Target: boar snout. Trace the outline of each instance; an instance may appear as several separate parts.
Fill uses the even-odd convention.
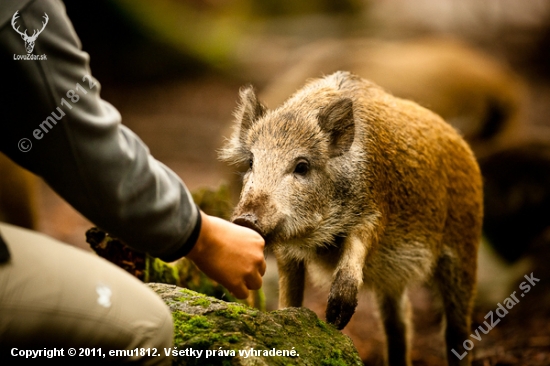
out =
[[[247,214],[240,215],[232,219],[232,222],[237,225],[249,228],[255,231],[263,237],[265,238],[265,236],[263,232],[258,225],[258,219],[256,215],[251,213],[247,213]]]
[[[269,195],[265,193],[252,193],[254,192],[244,195],[233,213],[231,220],[235,224],[252,229],[261,235],[266,240],[271,240],[279,220],[279,211]]]

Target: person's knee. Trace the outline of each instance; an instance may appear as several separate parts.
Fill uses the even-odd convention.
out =
[[[149,366],[154,365],[171,365],[171,352],[173,345],[173,322],[171,313],[167,306],[162,306],[155,310],[149,319],[140,319],[133,327],[133,342],[125,348],[129,350],[136,350],[137,354],[131,352],[131,357],[127,358],[126,361],[132,363]]]
[[[166,306],[163,315],[164,322],[160,323],[152,339],[152,348],[156,349],[161,356],[156,358],[158,359],[156,360],[153,357],[153,363],[146,363],[147,365],[151,364],[158,365],[171,365],[172,361],[171,352],[173,344],[174,334],[173,322],[172,315],[169,309]],[[158,361],[158,363],[154,362]]]
[[[156,338],[156,343],[159,349],[160,350],[164,351],[164,348],[171,348],[173,344],[174,335],[174,331],[173,320],[172,315],[168,307],[166,307],[163,316],[164,320],[158,329],[158,334]]]

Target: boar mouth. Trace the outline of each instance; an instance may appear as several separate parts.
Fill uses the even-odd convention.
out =
[[[253,230],[259,234],[260,235],[265,239],[266,238],[264,233],[263,232],[256,223],[257,219],[254,217],[250,215],[244,215],[236,218],[232,220],[233,223],[240,226],[246,227]]]

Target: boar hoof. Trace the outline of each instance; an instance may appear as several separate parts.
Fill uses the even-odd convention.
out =
[[[336,326],[340,330],[346,326],[354,313],[358,302],[357,296],[358,292],[358,288],[356,283],[351,276],[339,271],[332,285],[328,301],[326,313],[326,318],[328,322]]]
[[[326,315],[327,322],[335,325],[337,329],[341,330],[347,325],[355,311],[357,304],[357,300],[350,302],[342,299],[332,298],[329,297],[329,301],[327,306]]]

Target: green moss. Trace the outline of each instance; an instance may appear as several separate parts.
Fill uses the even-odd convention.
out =
[[[226,183],[222,183],[217,189],[203,188],[196,189],[191,193],[195,202],[206,214],[222,218],[222,219],[229,220],[233,210],[233,206],[231,196],[231,191],[229,185]]]
[[[199,297],[199,298],[192,300],[189,304],[192,306],[201,306],[204,308],[208,308],[209,304],[210,306],[210,301],[205,297]]]
[[[240,364],[239,350],[252,349],[259,351],[268,350],[295,351],[295,354],[287,356],[252,356],[271,366],[297,365],[302,366],[316,365],[327,366],[358,366],[363,365],[350,340],[341,334],[336,328],[324,323],[310,310],[299,308],[292,308],[265,313],[239,303],[229,303],[199,295],[189,290],[177,289],[171,287],[171,293],[161,292],[169,303],[174,316],[175,330],[175,346],[179,349],[188,348],[210,350],[235,350],[238,360],[226,355],[209,358],[180,357],[174,365],[197,366],[215,366]],[[184,309],[189,309],[189,305],[194,306],[192,314],[186,313]],[[248,357],[248,362],[257,362],[252,358]],[[182,304],[174,303],[174,298],[179,300]],[[158,283],[154,287],[162,287]],[[182,310],[176,310],[180,305]]]
[[[242,304],[238,303],[230,302],[226,304],[228,308],[224,309],[218,310],[214,312],[216,316],[219,316],[228,319],[234,319],[232,320],[242,319],[242,315],[245,314],[251,317],[255,317],[258,315],[259,311],[248,307]]]
[[[180,311],[173,311],[174,326],[176,330],[174,339],[175,345],[198,348],[209,348],[215,344],[238,344],[241,340],[240,335],[234,332],[228,333],[222,333],[218,331],[213,332],[212,329],[217,328],[218,320],[214,317],[208,317],[200,315],[190,315]]]
[[[238,335],[232,334],[234,335],[231,335],[226,338],[228,342],[234,344],[234,343],[238,343],[240,341],[240,337]]]
[[[178,269],[174,266],[159,259],[146,255],[145,268],[144,282],[150,282],[163,283],[177,285],[181,285],[179,281],[180,277]]]
[[[185,288],[183,288],[178,291],[181,292],[183,294],[195,297],[205,297],[207,296],[201,293],[198,293],[192,290]],[[182,297],[182,301],[187,301],[187,299],[183,298]]]
[[[190,315],[180,311],[174,311],[173,314],[174,325],[176,330],[174,342],[178,344],[191,340],[195,343],[203,344],[205,343],[210,344],[216,341],[218,337],[212,337],[209,331],[212,327],[212,324],[207,317],[200,315]]]
[[[235,303],[228,303],[228,310],[233,316],[238,317],[242,314],[245,314],[250,311],[250,308],[248,308],[243,305]]]
[[[321,361],[321,366],[347,366],[347,364],[343,358],[343,356],[341,350],[339,350],[335,349],[334,351],[333,349],[329,358]]]
[[[205,329],[211,328],[211,325],[207,318],[204,316],[197,315],[197,316],[192,317],[189,321],[190,326],[198,328]]]
[[[267,310],[266,309],[266,299],[265,294],[263,290],[263,288],[260,289],[254,292],[255,305],[254,307],[263,311]]]
[[[316,322],[317,327],[321,328],[324,331],[328,333],[330,333],[330,326],[328,325],[324,322],[319,319],[317,319]]]

